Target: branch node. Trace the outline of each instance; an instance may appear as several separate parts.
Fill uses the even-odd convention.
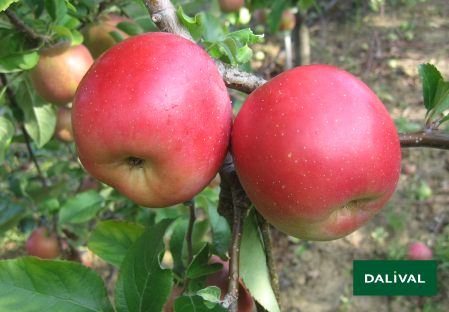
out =
[[[162,19],[162,15],[160,13],[156,13],[152,15],[152,21],[155,23],[159,23]]]

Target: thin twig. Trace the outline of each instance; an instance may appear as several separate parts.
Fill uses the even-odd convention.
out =
[[[183,203],[185,206],[189,207],[190,216],[189,221],[186,237],[187,248],[188,256],[187,267],[189,267],[192,262],[193,258],[193,238],[192,240],[194,225],[197,218],[195,208],[195,197],[193,197],[193,198]],[[182,292],[183,293],[187,290],[190,282],[190,278],[186,278],[184,286]]]
[[[267,220],[256,210],[256,215],[259,227],[260,228],[264,244],[267,261],[267,265],[270,276],[271,283],[276,299],[278,303],[279,309],[281,309],[281,302],[280,293],[279,280],[275,265],[272,240],[270,230],[270,226]]]
[[[441,149],[449,150],[449,135],[434,132],[422,131],[421,132],[407,133],[399,134],[399,138],[400,142],[402,148],[417,147],[427,147]]]
[[[26,33],[34,42],[34,44],[36,47],[39,43],[50,44],[50,37],[43,35],[35,33],[34,30],[27,25],[11,10],[6,8],[5,13],[5,14],[9,19],[12,25],[18,29],[19,30]]]

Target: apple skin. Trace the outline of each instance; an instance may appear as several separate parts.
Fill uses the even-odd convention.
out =
[[[217,272],[210,274],[205,282],[206,286],[216,286],[221,289],[221,293],[220,300],[223,300],[228,291],[229,277],[229,261],[225,261],[221,260],[218,256],[214,255],[210,257],[209,264],[215,263],[219,263],[223,264],[223,269]],[[240,278],[239,279],[239,286],[238,309],[239,312],[251,312],[253,303],[253,299]]]
[[[407,256],[406,255],[406,259],[415,260],[431,260],[433,255],[431,250],[430,249],[430,248],[423,244],[419,243],[414,243],[416,244],[411,244],[408,246],[409,252]]]
[[[243,0],[218,0],[219,6],[221,11],[225,13],[227,13],[239,11],[239,9],[243,6],[245,1]]]
[[[131,37],[117,44],[102,55],[93,65],[80,84],[72,108],[72,121],[78,154],[85,169],[98,180],[114,188],[130,200],[144,207],[160,208],[182,203],[196,195],[213,180],[223,162],[229,146],[232,121],[232,107],[224,82],[211,58],[197,45],[179,36],[166,33],[153,32]],[[137,167],[131,165],[134,158],[144,159]]]
[[[84,45],[70,46],[70,42],[60,42],[51,47],[39,50],[40,58],[36,66],[29,71],[31,82],[37,93],[41,98],[51,103],[59,106],[63,106],[72,101],[78,86],[82,78],[92,64],[93,60],[92,56]]]
[[[117,43],[113,37],[108,32],[114,31],[118,33],[123,36],[124,39],[129,38],[129,35],[117,28],[116,25],[121,22],[125,22],[136,23],[131,19],[113,14],[109,14],[99,19],[98,23],[91,24],[83,28],[81,32],[83,34],[84,38],[83,44],[85,45],[92,55],[94,59],[96,59],[107,50]]]
[[[296,18],[294,14],[287,10],[284,10],[282,14],[280,28],[279,26],[279,31],[282,31],[291,30],[295,27],[296,23]]]
[[[246,193],[258,211],[275,227],[289,235],[300,239],[325,241],[340,238],[353,232],[369,220],[387,201],[395,190],[401,169],[401,148],[395,126],[383,104],[367,86],[351,74],[330,65],[309,65],[292,69],[277,76],[254,91],[247,99],[236,117],[232,134],[232,153],[237,174]]]
[[[67,107],[59,107],[58,110],[57,116],[57,120],[54,135],[53,133],[53,138],[61,142],[69,143],[74,141],[72,125],[71,118],[71,109]]]
[[[58,245],[57,234],[53,232],[50,236],[48,229],[44,227],[41,227],[32,232],[27,241],[25,246],[27,251],[29,255],[38,257],[42,259],[54,259],[59,256],[60,252]]]

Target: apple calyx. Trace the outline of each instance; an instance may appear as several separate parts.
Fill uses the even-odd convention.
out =
[[[135,167],[139,168],[143,168],[142,165],[144,161],[144,159],[139,158],[131,156],[130,158],[129,156],[128,164],[132,165],[131,166],[129,170],[133,169]]]

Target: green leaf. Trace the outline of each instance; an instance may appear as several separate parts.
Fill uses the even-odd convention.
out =
[[[169,247],[171,254],[172,254],[174,266],[173,267],[173,272],[178,276],[182,277],[184,273],[185,268],[182,259],[182,251],[185,240],[186,235],[189,221],[188,219],[180,219],[174,226],[172,235],[170,240]]]
[[[254,35],[251,29],[247,28],[248,29],[244,29],[230,33],[231,34],[226,35],[227,38],[231,38],[245,44],[253,44],[258,43],[262,41],[263,35]]]
[[[81,23],[80,20],[73,17],[68,14],[67,14],[63,16],[63,18],[58,21],[57,25],[63,26],[69,29],[73,29],[78,27]]]
[[[72,37],[71,46],[75,46],[83,43],[84,39],[83,35],[78,31],[74,29],[72,29],[71,32]]]
[[[67,28],[63,26],[56,25],[51,28],[55,31],[56,31],[57,35],[61,37],[67,36],[71,38],[70,39],[71,41],[72,32]]]
[[[423,84],[423,90],[424,104],[428,111],[434,108],[436,103],[434,101],[435,95],[438,85],[439,81],[443,79],[441,74],[434,65],[430,64],[419,64],[418,67],[419,75],[421,76]]]
[[[76,12],[76,10],[75,6],[71,4],[68,0],[65,0],[66,4],[68,8],[69,9],[75,12]]]
[[[48,13],[54,22],[64,17],[68,10],[66,0],[45,0],[45,7]]]
[[[208,305],[210,304],[204,303],[210,308],[214,308],[215,304],[221,302],[220,298],[221,294],[221,289],[215,286],[210,286],[197,292],[197,295],[201,296],[204,300],[210,302],[208,303],[213,303],[213,305]]]
[[[219,253],[228,251],[232,234],[229,225],[224,217],[219,215],[217,209],[217,204],[211,201],[208,201],[206,197],[201,195],[195,197],[200,204],[206,211],[208,215],[210,221],[213,241],[214,246]]]
[[[317,5],[314,0],[299,0],[298,3],[298,8],[302,10],[307,10],[313,6],[317,6]],[[317,12],[320,14],[321,14],[321,12]]]
[[[123,41],[125,39],[122,34],[121,34],[116,31],[110,31],[109,33],[113,38],[116,43]]]
[[[37,63],[39,59],[39,55],[37,51],[33,50],[29,50],[31,51],[11,53],[0,57],[0,62],[3,67],[8,71],[19,70],[28,70],[34,68]]]
[[[1,116],[0,117],[0,166],[4,164],[6,151],[7,150],[14,134],[15,129],[13,124],[7,119]]]
[[[196,14],[194,18],[192,18],[186,15],[183,11],[181,6],[180,6],[177,12],[178,15],[181,20],[185,26],[189,31],[195,41],[197,41],[203,35],[204,31],[205,30],[203,25],[204,21],[204,17],[203,17],[202,13],[200,13]]]
[[[130,36],[138,35],[143,33],[144,32],[142,28],[137,24],[129,22],[124,21],[117,24],[116,27],[117,28]]]
[[[186,274],[187,278],[193,279],[194,278],[212,273],[217,272],[223,269],[223,264],[219,263],[208,264],[209,258],[209,251],[208,244],[205,245],[201,250],[195,257],[189,267]]]
[[[181,296],[176,299],[174,303],[174,311],[177,312],[224,312],[228,311],[219,305],[214,305],[216,306],[212,309],[205,305],[206,301],[202,297],[198,296]]]
[[[28,133],[34,141],[38,148],[42,148],[51,138],[54,132],[56,124],[57,109],[54,105],[47,103],[39,97],[27,81],[22,81],[20,85],[16,96],[17,102],[24,114],[25,127]]]
[[[236,57],[237,63],[240,65],[245,63],[249,61],[251,58],[253,54],[253,51],[246,45],[243,47],[238,49],[238,51]]]
[[[240,250],[239,267],[240,275],[246,287],[254,298],[267,310],[271,312],[280,312],[274,293],[272,289],[266,263],[266,257],[262,243],[254,208],[247,218],[245,223]]]
[[[44,211],[47,211],[51,213],[52,214],[58,211],[59,211],[60,205],[59,201],[56,197],[49,195],[48,195],[44,197],[39,204],[39,206],[43,208]]]
[[[175,219],[164,219],[152,227],[148,228],[134,243],[128,251],[122,264],[115,291],[115,302],[117,311],[122,312],[162,311],[171,291],[173,284],[173,273],[171,270],[162,268],[160,263],[165,250],[164,237],[165,233],[172,224]]]
[[[60,213],[60,223],[62,224],[66,222],[75,223],[81,223],[89,220],[93,218],[96,214],[102,207],[103,197],[99,193],[94,190],[91,190],[77,194],[69,199],[61,208]]]
[[[207,41],[212,42],[216,40],[218,38],[225,35],[222,28],[220,19],[216,17],[216,16],[209,12],[206,12],[202,14],[204,19],[203,25],[205,30],[203,36],[204,40]]]
[[[267,23],[269,28],[273,34],[277,33],[281,23],[282,14],[285,9],[286,9],[288,1],[284,0],[279,0],[281,1],[274,1],[272,6],[272,10],[270,14],[268,15],[267,19]]]
[[[25,209],[23,201],[13,201],[4,201],[0,202],[0,234],[2,234],[6,231],[12,228],[16,227],[20,220],[27,215],[27,210]]]
[[[442,80],[440,80],[437,87],[435,94],[434,101],[434,110],[435,110],[433,114],[434,116],[439,114],[445,111],[449,106],[449,82],[445,82]]]
[[[89,312],[95,311],[109,312],[113,311],[103,279],[92,269],[76,262],[48,260],[42,260],[36,257],[23,257],[12,260],[0,261],[0,311],[5,312],[66,311]]]
[[[140,237],[145,230],[143,226],[123,221],[110,220],[99,223],[88,239],[87,246],[89,250],[104,260],[118,267],[122,265],[123,260],[134,242]]]
[[[1,1],[0,2],[0,12],[5,11],[11,4],[20,1],[18,0],[3,0]]]

